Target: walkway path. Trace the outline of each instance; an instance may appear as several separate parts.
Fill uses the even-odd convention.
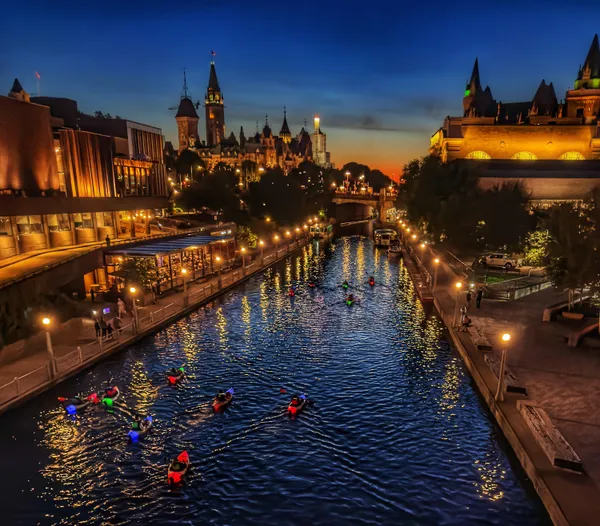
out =
[[[486,365],[481,352],[476,350],[468,333],[451,331],[451,335],[462,351],[476,383],[526,469],[539,475],[534,483],[554,519],[563,514],[571,524],[594,524],[600,511],[600,456],[598,452],[600,444],[600,349],[570,348],[566,346],[566,338],[572,326],[558,322],[542,322],[542,315],[545,307],[566,299],[566,294],[547,289],[511,302],[501,302],[483,299],[480,310],[476,308],[474,298],[469,309],[469,314],[498,352],[501,333],[509,332],[512,336],[508,354],[508,366],[527,389],[529,398],[543,408],[580,457],[589,477],[573,474],[553,467],[527,427],[516,406],[519,395],[507,394],[505,402],[496,403],[492,398],[498,381]],[[457,298],[455,285],[457,278],[448,266],[441,262],[438,272],[438,285],[434,297],[448,327],[452,326]],[[433,275],[433,255],[426,257],[426,266]],[[466,306],[466,295],[461,292],[458,307]],[[554,513],[548,502],[558,502],[558,514]],[[544,492],[551,497],[544,499]]]

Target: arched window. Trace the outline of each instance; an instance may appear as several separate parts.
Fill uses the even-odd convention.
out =
[[[537,160],[537,158],[534,154],[530,152],[523,151],[515,154],[512,158],[514,160]]]
[[[491,159],[490,155],[485,152],[481,151],[472,151],[465,157],[468,159],[474,159],[483,160],[483,159],[487,160]]]
[[[580,153],[575,151],[571,151],[563,154],[559,157],[559,160],[585,160],[585,157]]]

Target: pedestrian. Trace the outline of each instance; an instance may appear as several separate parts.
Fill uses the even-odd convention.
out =
[[[483,289],[480,287],[477,292],[476,297],[476,308],[479,309],[480,309],[481,304],[483,296]]]
[[[469,289],[466,294],[467,309],[467,311],[470,307],[472,296],[471,290]]]
[[[95,293],[94,288],[90,288],[90,292],[91,302],[94,303],[95,299]]]
[[[461,316],[459,326],[461,326],[462,327],[464,320],[467,314],[467,308],[468,307],[464,306],[460,308]]]
[[[121,318],[125,315],[126,311],[126,307],[124,302],[123,302],[122,298],[119,297],[117,301],[118,313],[118,317]]]
[[[107,247],[110,247],[111,243],[111,238],[110,240],[109,234],[107,234],[105,240]]]
[[[121,319],[119,317],[115,317],[113,320],[113,326],[118,335],[119,334],[121,333],[122,323]]]
[[[103,317],[101,317],[99,321],[100,328],[101,330],[101,334],[102,338],[105,338],[107,334],[107,329],[108,327]]]
[[[101,328],[99,322],[100,321],[96,318],[94,322],[94,326],[96,334],[96,338],[99,338],[101,335]]]

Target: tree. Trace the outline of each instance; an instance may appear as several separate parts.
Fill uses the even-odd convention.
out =
[[[249,200],[251,212],[254,217],[263,217],[268,216],[277,222],[290,225],[301,221],[307,213],[306,194],[295,179],[284,175],[280,168],[275,168],[265,173],[258,182],[251,183],[249,187]]]
[[[139,284],[144,289],[150,292],[158,279],[158,271],[156,266],[156,262],[154,258],[131,258],[125,260],[121,266],[121,271],[127,282]]]
[[[544,229],[542,230],[536,230],[528,234],[525,241],[524,258],[525,264],[537,267],[545,267],[549,265],[549,247],[552,239],[548,230]]]
[[[224,216],[233,215],[240,210],[240,199],[235,193],[237,185],[235,174],[232,171],[207,174],[200,180],[191,182],[189,186],[184,188],[177,202],[186,209],[194,209],[207,208],[218,213],[223,213]]]
[[[194,150],[186,149],[181,151],[176,160],[175,163],[177,173],[184,177],[188,177],[192,180],[196,180],[197,181],[201,179],[206,169],[206,163],[198,155]]]
[[[252,230],[252,229],[246,226],[238,226],[236,237],[237,243],[240,245],[250,249],[256,248],[258,243],[258,237]]]
[[[598,233],[581,207],[570,204],[561,204],[550,210],[547,220],[548,231],[551,238],[549,249],[549,263],[546,270],[555,286],[567,288],[571,294],[578,289],[582,292],[586,286],[597,286],[598,280],[598,263],[597,259]]]

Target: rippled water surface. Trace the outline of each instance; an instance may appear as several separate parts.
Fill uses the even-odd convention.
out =
[[[229,293],[220,300],[0,418],[2,524],[168,524],[267,525],[468,524],[525,525],[549,523],[546,514],[515,462],[510,461],[501,437],[481,403],[460,360],[443,339],[440,321],[427,315],[411,291],[410,281],[400,262],[390,261],[365,238],[341,238],[326,250],[315,245]],[[110,379],[122,389],[122,398],[112,413],[97,407],[75,418],[67,417],[55,398],[103,389]],[[166,463],[182,449],[188,449],[193,465],[185,486],[174,490],[166,486]],[[126,437],[133,415],[153,414],[155,426],[139,445],[127,445]],[[293,421],[284,413],[291,394],[304,391],[316,403]],[[209,404],[216,390],[234,386],[237,399],[225,413],[214,415]],[[174,389],[166,385],[164,370],[184,363],[188,375],[186,383]],[[361,303],[346,307],[340,283],[347,278]],[[286,293],[290,284],[298,284],[298,295],[291,300]],[[313,291],[305,285],[311,275],[320,285]],[[369,273],[374,275],[378,284],[372,289],[367,284]]]

